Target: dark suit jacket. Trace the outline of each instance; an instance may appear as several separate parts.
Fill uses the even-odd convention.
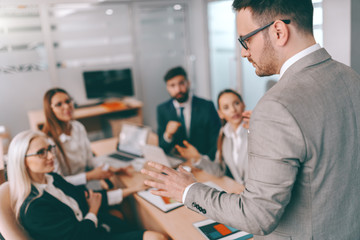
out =
[[[96,228],[94,223],[91,220],[85,219],[79,222],[71,208],[54,197],[45,191],[42,196],[36,198],[39,194],[36,188],[32,186],[32,191],[23,204],[20,211],[20,216],[21,222],[24,227],[34,239],[40,240],[43,239],[57,239],[61,240],[68,239],[103,239],[106,232],[101,228]],[[84,217],[88,212],[88,205],[85,198],[84,192],[85,188],[72,185],[63,179],[59,174],[51,173],[54,179],[54,185],[62,190],[66,195],[70,196],[76,200]],[[102,195],[102,206],[107,206],[107,194],[103,190]],[[99,225],[100,223],[100,216],[99,218]]]
[[[201,154],[208,155],[211,160],[215,158],[217,139],[221,125],[221,123],[213,103],[209,101],[193,96],[192,99],[191,122],[190,127],[190,137],[186,136],[184,128],[180,127],[173,137],[173,141],[170,143],[166,142],[163,137],[168,122],[172,120],[175,121],[180,121],[173,103],[172,99],[162,104],[157,107],[157,118],[158,126],[159,146],[168,154],[176,144],[182,144],[182,140],[188,140],[193,145],[194,145]]]

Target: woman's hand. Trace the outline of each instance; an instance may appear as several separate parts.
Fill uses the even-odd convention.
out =
[[[185,147],[182,147],[178,145],[175,146],[180,155],[184,158],[188,160],[197,160],[201,158],[201,156],[198,151],[195,147],[185,140],[183,142]]]
[[[112,171],[108,169],[109,170],[103,170],[103,167],[101,166],[99,166],[90,171],[86,172],[86,179],[87,181],[94,180],[108,179],[109,178],[113,175],[113,173]]]
[[[100,193],[95,193],[91,190],[87,191],[89,192],[85,192],[86,201],[87,201],[89,208],[89,212],[93,213],[93,214],[97,215],[100,207],[101,206],[102,196]]]
[[[135,184],[129,187],[123,189],[123,198],[124,198],[136,192],[144,190],[148,188],[143,182],[144,181],[137,181]]]
[[[242,113],[243,121],[243,127],[247,129],[249,129],[249,125],[250,119],[252,112],[251,110],[247,110],[249,111],[245,111]]]

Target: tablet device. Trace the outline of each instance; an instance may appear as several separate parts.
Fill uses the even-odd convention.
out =
[[[215,220],[207,219],[202,221],[193,223],[194,227],[207,239],[210,240],[244,240],[249,239],[253,237],[253,235],[248,233],[231,227],[214,221]]]

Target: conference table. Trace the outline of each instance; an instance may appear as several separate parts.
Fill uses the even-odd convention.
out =
[[[206,217],[194,212],[183,206],[166,213],[163,212],[153,205],[134,193],[135,205],[138,216],[144,228],[150,230],[154,230],[165,233],[175,240],[198,240],[205,239],[202,235],[193,225],[193,223],[206,219]],[[198,181],[201,182],[211,181],[228,192],[239,192],[243,190],[243,186],[231,179],[225,176],[220,178],[216,177],[201,170],[192,168],[192,172]],[[110,138],[92,142],[92,150],[97,155],[104,155],[113,152],[116,148],[117,142],[117,138]],[[138,171],[129,176],[122,175],[119,179],[124,186],[129,186],[138,181],[143,181],[146,177]]]

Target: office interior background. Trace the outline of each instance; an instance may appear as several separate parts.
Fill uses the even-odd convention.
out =
[[[257,77],[251,64],[240,56],[240,46],[237,40],[235,14],[231,8],[232,0],[111,0],[80,0],[76,1],[64,0],[0,0],[0,125],[5,126],[12,136],[29,127],[27,111],[42,109],[42,99],[45,92],[50,88],[57,86],[66,89],[79,105],[88,103],[82,73],[88,71],[131,69],[134,88],[134,97],[143,102],[144,123],[156,131],[156,106],[169,98],[163,79],[164,74],[169,68],[179,65],[184,66],[188,73],[193,93],[201,97],[214,100],[215,105],[218,92],[225,88],[234,88],[242,94],[248,109],[253,109],[257,102],[265,92],[269,82],[278,80],[278,76],[263,78]],[[333,58],[350,66],[360,73],[360,50],[356,45],[360,36],[360,0],[313,0],[315,9],[314,16],[315,37],[320,45],[326,48]],[[100,137],[96,132],[89,138],[94,140]]]

